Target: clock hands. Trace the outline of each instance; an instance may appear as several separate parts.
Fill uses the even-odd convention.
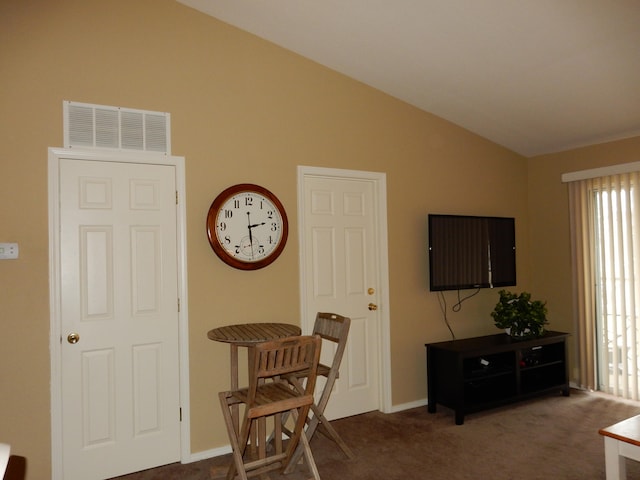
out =
[[[250,244],[251,256],[253,259],[253,242],[252,231],[252,227],[250,219],[250,212],[247,212],[248,227],[249,233],[249,240]]]
[[[253,240],[252,229],[259,226],[265,225],[265,222],[258,223],[254,224],[251,224],[250,216],[250,212],[247,212],[248,227],[249,233],[249,244],[251,251],[251,256],[253,259],[254,251],[254,244]]]

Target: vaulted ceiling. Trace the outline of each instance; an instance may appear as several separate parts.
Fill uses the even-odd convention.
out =
[[[299,54],[415,106],[450,121],[527,157],[640,135],[640,0],[320,0],[177,0],[184,4]]]

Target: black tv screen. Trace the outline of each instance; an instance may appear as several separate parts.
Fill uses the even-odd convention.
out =
[[[511,286],[516,285],[515,218],[428,214],[428,238],[430,290],[434,291]]]

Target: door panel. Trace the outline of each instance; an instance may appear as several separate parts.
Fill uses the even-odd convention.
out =
[[[65,480],[107,478],[180,460],[177,246],[176,192],[175,167],[169,166],[60,159],[60,249],[61,287],[60,300],[62,340],[61,349],[63,472]],[[72,332],[80,336],[76,344],[66,339]]]
[[[306,277],[303,281],[305,288],[305,321],[312,325],[317,311],[337,313],[351,318],[351,325],[347,347],[342,363],[339,376],[326,411],[327,417],[333,419],[379,409],[379,385],[378,356],[380,343],[378,333],[380,319],[377,312],[368,310],[368,304],[377,302],[375,293],[378,289],[378,260],[375,254],[375,207],[373,182],[342,178],[304,176],[302,190],[304,194],[303,246]],[[333,353],[333,345],[325,343],[322,352],[323,362],[327,362]],[[318,392],[323,385],[320,377]]]

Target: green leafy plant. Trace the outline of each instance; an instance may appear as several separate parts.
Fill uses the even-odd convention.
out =
[[[538,300],[532,301],[530,293],[524,292],[517,294],[504,290],[499,291],[500,298],[491,315],[493,317],[496,327],[507,330],[512,337],[521,338],[528,338],[541,336],[544,331],[544,326],[549,323],[546,317],[547,312],[546,303]]]

